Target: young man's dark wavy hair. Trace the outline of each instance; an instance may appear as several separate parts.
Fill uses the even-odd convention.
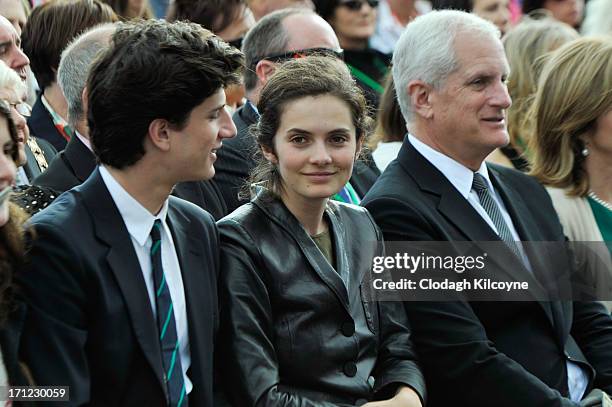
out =
[[[177,128],[183,128],[192,110],[215,92],[229,84],[238,83],[243,65],[243,54],[197,24],[182,22],[168,23],[160,19],[134,22],[121,23],[112,38],[110,47],[94,63],[88,78],[88,121],[94,151],[101,163],[120,169],[136,163],[144,154],[143,141],[149,130],[150,123],[156,119],[164,119]]]

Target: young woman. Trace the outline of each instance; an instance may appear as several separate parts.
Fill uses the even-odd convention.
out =
[[[24,213],[8,199],[15,181],[16,171],[16,162],[18,158],[18,140],[17,131],[11,117],[8,103],[0,99],[0,246],[0,386],[14,385],[27,385],[29,381],[24,370],[18,361],[18,349],[20,330],[26,312],[23,303],[15,301],[13,283],[13,274],[16,268],[22,263],[24,255],[24,242],[22,225],[26,217]]]
[[[229,395],[235,406],[313,406],[323,407],[355,405],[413,407],[422,405],[424,383],[415,356],[401,303],[374,302],[370,300],[367,282],[373,258],[384,253],[381,233],[366,209],[329,200],[348,182],[368,126],[364,97],[341,62],[323,57],[309,57],[285,63],[264,87],[258,106],[261,118],[254,132],[262,153],[261,161],[251,177],[256,195],[252,201],[218,222],[222,245],[221,303],[223,312],[221,334],[223,369],[232,379]]]

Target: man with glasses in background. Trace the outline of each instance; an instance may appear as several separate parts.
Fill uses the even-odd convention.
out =
[[[322,18],[311,10],[304,8],[291,8],[274,12],[262,18],[245,36],[242,49],[245,56],[246,71],[244,77],[247,102],[233,114],[238,133],[236,137],[224,141],[223,148],[218,151],[219,160],[215,163],[216,173],[214,180],[221,191],[229,213],[248,201],[244,199],[239,199],[238,194],[255,165],[252,155],[256,149],[255,140],[249,135],[248,128],[259,120],[259,114],[256,107],[261,90],[276,70],[277,65],[289,59],[304,57],[311,55],[327,55],[342,58],[343,53],[332,27]],[[363,196],[376,179],[378,174],[374,173],[365,164],[357,163],[353,175],[345,191],[345,195],[353,194]]]

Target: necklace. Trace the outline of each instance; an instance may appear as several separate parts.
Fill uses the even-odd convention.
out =
[[[589,191],[588,196],[595,201],[603,206],[610,211],[612,211],[612,204],[606,201],[605,201],[596,195],[593,191]]]

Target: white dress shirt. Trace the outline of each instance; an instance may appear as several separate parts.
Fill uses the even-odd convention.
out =
[[[150,235],[155,220],[160,219],[162,226],[161,240],[162,260],[162,265],[166,281],[168,285],[173,306],[178,340],[179,340],[179,351],[185,386],[187,395],[192,389],[192,384],[186,373],[191,363],[186,310],[186,303],[183,282],[178,258],[171,233],[166,222],[168,207],[168,200],[165,201],[159,213],[154,216],[135,199],[119,184],[102,164],[99,168],[103,180],[118,210],[122,217],[128,231],[141,268],[153,313],[156,318],[155,290],[150,255],[150,250],[152,242]]]
[[[474,172],[451,158],[430,147],[409,133],[409,140],[413,147],[428,161],[441,172],[458,191],[474,208],[477,212],[489,225],[495,233],[499,235],[496,227],[486,211],[481,205],[477,194],[472,188]],[[484,177],[493,198],[498,206],[509,229],[521,253],[526,266],[531,271],[528,259],[520,242],[520,238],[509,214],[501,198],[491,183],[485,162],[483,162],[477,172]],[[578,364],[566,360],[570,398],[574,401],[580,401],[586,390],[588,383],[588,376]]]

